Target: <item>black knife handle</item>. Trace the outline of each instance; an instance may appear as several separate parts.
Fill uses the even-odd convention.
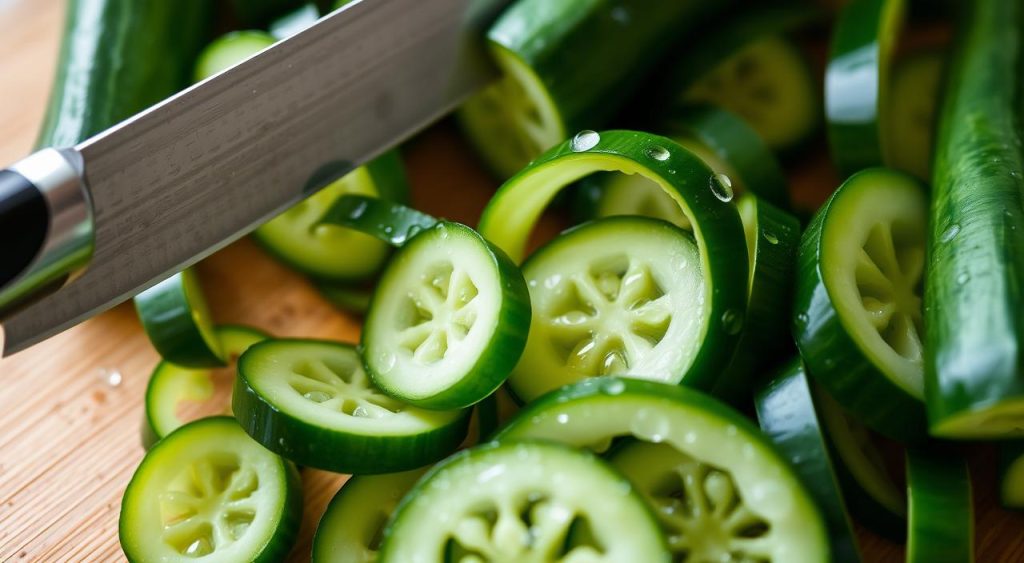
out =
[[[84,269],[92,254],[94,241],[91,203],[83,178],[81,156],[73,150],[44,149],[0,171],[0,318],[4,318],[24,306],[62,287]]]

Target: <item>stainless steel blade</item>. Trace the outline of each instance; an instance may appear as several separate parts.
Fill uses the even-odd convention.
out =
[[[505,2],[498,0],[359,0],[328,16],[315,25],[240,64],[79,145],[95,213],[95,254],[87,271],[77,280],[4,321],[4,356],[19,351],[120,302],[219,249],[315,190],[439,118],[493,76],[480,45],[480,29]]]

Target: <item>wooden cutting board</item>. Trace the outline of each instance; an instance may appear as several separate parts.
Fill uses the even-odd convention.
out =
[[[124,559],[117,541],[117,524],[122,492],[143,453],[139,440],[143,393],[151,370],[158,360],[128,304],[116,308],[0,364],[0,561],[103,561]],[[246,239],[205,260],[199,268],[216,321],[249,324],[281,336],[322,337],[354,342],[358,338],[360,319],[334,311],[303,278],[276,263]],[[63,7],[61,0],[0,0],[0,163],[10,163],[30,151],[42,115],[56,57]],[[473,224],[495,185],[474,160],[451,125],[440,124],[409,143],[403,151],[413,186],[414,204],[426,211]],[[1024,561],[1024,518],[994,508],[994,472],[990,450],[975,455],[975,493],[979,507],[977,535],[978,562]],[[302,534],[291,559],[307,561],[312,533],[325,506],[345,477],[309,470],[303,475],[306,503]],[[823,158],[794,174],[794,186],[804,201],[818,201],[836,182]],[[866,561],[901,561],[902,548],[860,530]],[[541,230],[551,232],[556,226],[550,223]]]

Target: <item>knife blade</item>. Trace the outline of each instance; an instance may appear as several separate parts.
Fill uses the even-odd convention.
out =
[[[89,230],[92,254],[85,271],[49,295],[27,302],[2,321],[4,356],[20,351],[128,298],[227,245],[275,215],[441,117],[495,75],[481,44],[482,30],[506,0],[357,0],[330,14],[311,27],[202,82],[69,150],[41,152],[10,168],[14,172],[39,168],[40,162],[53,161],[80,176],[84,190],[79,198],[92,214],[77,212],[79,235]],[[26,172],[6,183],[27,202],[31,197],[33,174]],[[54,212],[53,193],[71,194],[65,177],[60,189],[49,192],[35,182]],[[6,210],[0,201],[0,234],[6,217],[19,216],[16,206]],[[74,276],[63,270],[46,279],[59,285]],[[32,271],[14,279],[14,283],[43,275]],[[0,181],[0,200],[6,188]],[[37,255],[34,264],[47,262]]]

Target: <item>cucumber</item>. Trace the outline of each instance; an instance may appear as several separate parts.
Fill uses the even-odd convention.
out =
[[[832,552],[831,560],[837,562],[860,562],[861,558],[825,436],[813,398],[809,380],[801,360],[792,361],[755,393],[755,406],[760,427],[791,462],[823,514],[829,534]]]
[[[374,382],[384,392],[411,404],[430,409],[464,408],[478,402],[492,393],[505,381],[523,352],[530,326],[530,298],[526,283],[515,264],[503,253],[470,228],[460,224],[443,221],[432,228],[416,235],[398,251],[382,274],[368,311],[361,339],[366,368]]]
[[[714,173],[697,157],[667,138],[633,131],[583,131],[543,155],[502,186],[485,208],[480,223],[481,234],[508,253],[513,260],[521,260],[529,234],[544,208],[559,191],[576,180],[597,171],[614,171],[640,175],[656,183],[675,200],[686,216],[699,251],[700,269],[704,282],[701,345],[686,374],[687,385],[708,389],[730,359],[743,326],[747,299],[748,263],[733,257],[746,255],[743,227],[734,205],[731,181]]]
[[[626,480],[591,453],[543,442],[514,442],[480,446],[458,453],[428,472],[404,498],[386,528],[379,556],[380,563],[425,561],[624,561],[667,562],[672,561],[654,516]],[[584,525],[597,540],[573,532]]]
[[[356,230],[376,238],[393,246],[400,247],[420,233],[436,226],[439,222],[436,218],[396,202],[365,195],[353,194],[346,194],[335,201],[317,221],[316,225],[331,225]]]
[[[351,345],[326,341],[281,339],[264,341],[249,348],[238,360],[238,373],[232,397],[232,405],[235,416],[246,432],[266,448],[302,465],[341,473],[374,474],[409,470],[439,460],[456,449],[466,435],[470,411],[428,411],[412,407],[385,395],[373,385],[363,370],[360,357]]]
[[[971,480],[965,460],[952,451],[913,449],[907,452],[907,483],[909,504],[906,559],[907,563],[957,563],[974,561],[974,517]]]
[[[643,0],[621,0],[613,3],[602,0],[519,0],[510,5],[487,32],[488,47],[504,77],[466,102],[457,115],[471,143],[492,171],[502,179],[509,177],[546,150],[565,139],[571,130],[604,125],[627,100],[628,96],[642,84],[641,78],[658,63],[660,51],[672,40],[695,26],[705,14],[725,7],[730,2],[661,2],[652,4]]]
[[[145,394],[145,415],[143,423],[143,444],[147,449],[174,430],[187,422],[205,414],[224,414],[230,403],[230,397],[224,397],[218,384],[224,374],[210,369],[194,369],[184,368],[166,361],[161,361],[151,374]],[[224,325],[215,327],[214,334],[226,359],[233,361],[252,345],[270,337],[264,332],[245,326]],[[234,367],[231,367],[230,381],[234,380]]]
[[[70,147],[168,97],[188,85],[195,58],[206,41],[213,22],[214,3],[204,0],[183,0],[175,2],[139,2],[135,0],[73,0],[67,3],[66,20],[54,84],[36,146]]]
[[[622,375],[676,384],[690,377],[689,369],[700,350],[708,321],[699,298],[705,294],[705,281],[700,271],[698,250],[690,234],[664,221],[640,217],[612,217],[570,229],[534,253],[523,265],[523,274],[529,287],[533,315],[526,348],[509,380],[509,388],[518,399],[528,402],[549,391],[582,378],[604,375]]]
[[[891,60],[906,11],[905,0],[853,0],[841,12],[834,31],[825,79],[825,104],[828,135],[834,161],[841,173],[848,175],[862,169],[882,165],[887,146],[880,120],[888,114],[890,84]]]
[[[980,0],[971,3],[954,54],[941,113],[935,160],[929,244],[929,268],[925,285],[925,324],[927,332],[925,383],[930,433],[943,438],[1000,438],[1024,435],[1024,285],[1024,160],[1019,118],[1023,109],[1016,85],[1021,81],[1020,61],[1024,54],[1019,22],[1023,16],[1020,3]]]
[[[545,439],[582,447],[607,448],[615,437],[630,436],[651,443],[667,445],[690,464],[698,465],[698,474],[708,478],[714,469],[716,478],[702,482],[704,491],[693,492],[695,503],[702,495],[722,504],[736,505],[734,513],[745,524],[740,530],[740,538],[732,538],[713,515],[701,512],[688,520],[692,531],[684,541],[700,549],[696,560],[723,560],[729,554],[735,560],[821,562],[829,561],[829,541],[820,511],[785,457],[744,416],[704,394],[683,387],[632,379],[604,377],[588,379],[565,387],[525,406],[495,437],[498,442],[521,439]],[[674,488],[686,477],[678,467],[658,477]]]
[[[820,420],[828,438],[833,464],[848,507],[852,515],[867,528],[882,536],[901,543],[906,540],[907,504],[905,489],[897,485],[887,468],[881,452],[875,443],[869,429],[848,413],[818,385],[813,386],[815,404]]]
[[[819,211],[805,233],[800,247],[793,329],[796,341],[809,372],[840,404],[878,432],[901,441],[914,441],[926,435],[927,426],[923,401],[924,394],[920,288],[925,262],[924,244],[927,219],[927,204],[923,186],[909,175],[885,169],[869,169],[856,173],[843,183]]]
[[[267,32],[256,30],[242,30],[228,33],[219,37],[208,45],[200,54],[194,70],[194,81],[198,82],[221,72],[247,59],[277,42],[277,38]]]
[[[375,563],[378,559],[378,550],[385,524],[402,498],[423,474],[426,469],[416,469],[405,472],[377,475],[362,475],[349,478],[331,501],[320,520],[313,539],[312,554],[312,563]]]
[[[892,73],[889,100],[886,117],[882,123],[886,152],[884,160],[887,166],[908,172],[925,181],[930,181],[936,116],[942,79],[946,64],[946,52],[938,50],[930,50],[912,54],[896,60]]]
[[[298,473],[294,466],[251,441],[231,417],[209,417],[192,422],[174,431],[147,452],[128,485],[122,501],[119,523],[120,544],[127,558],[131,562],[201,560],[213,562],[247,561],[268,563],[283,560],[296,540],[302,515],[302,491]]]
[[[800,236],[800,223],[796,218],[755,196],[748,194],[738,199],[737,206],[746,232],[747,250],[750,270],[747,318],[733,359],[717,380],[712,391],[715,396],[734,403],[749,395],[753,378],[775,365],[792,346],[788,333],[780,328],[785,327],[791,314],[793,297],[793,281]]]
[[[1024,510],[1024,441],[1015,440],[999,444],[999,496],[1000,504],[1005,508],[1019,510]]]
[[[217,367],[225,365],[224,353],[213,330],[212,320],[196,272],[189,268],[170,277],[136,296],[134,302],[139,319],[151,343],[164,360],[180,366],[196,368],[207,367]]]

